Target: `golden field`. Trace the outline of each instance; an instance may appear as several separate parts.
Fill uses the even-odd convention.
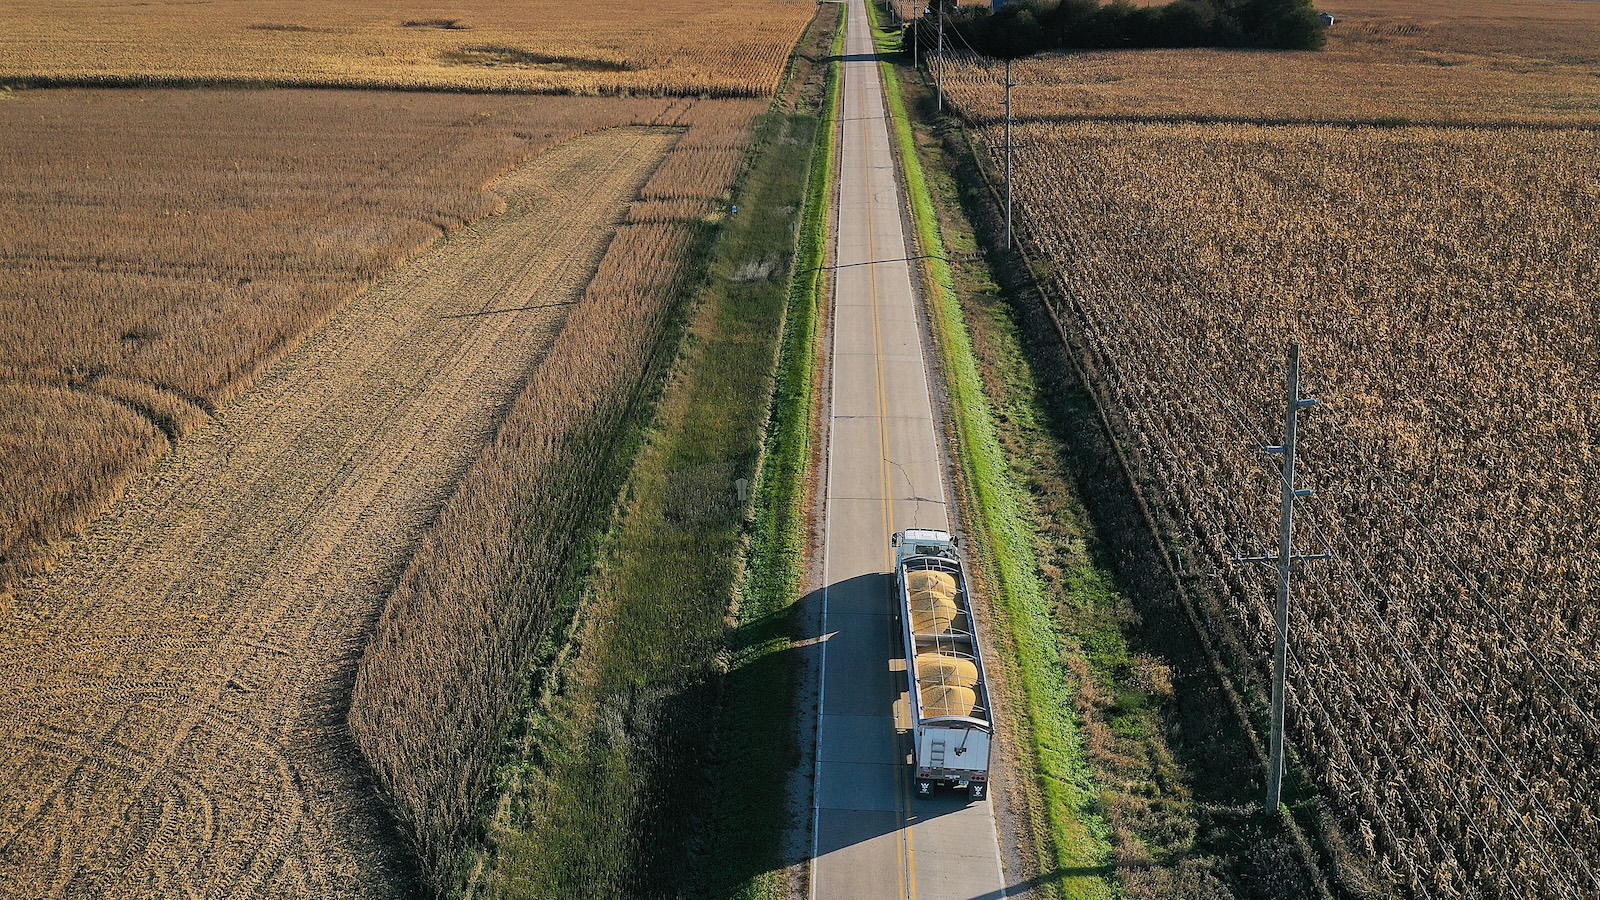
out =
[[[540,0],[458,0],[452,3],[300,0],[269,4],[246,0],[154,0],[144,3],[108,4],[83,0],[19,0],[6,6],[7,27],[0,36],[0,79],[37,84],[160,84],[263,83],[284,86],[333,86],[593,94],[644,93],[721,96],[761,96],[774,91],[791,50],[816,9],[811,0],[741,0],[713,3],[674,0],[625,6]]]
[[[1199,592],[1219,595],[1223,631],[1237,634],[1257,668],[1270,658],[1272,576],[1232,562],[1233,555],[1273,552],[1281,476],[1259,447],[1280,442],[1285,345],[1302,344],[1305,391],[1324,402],[1302,421],[1299,478],[1318,492],[1296,510],[1300,552],[1333,551],[1334,559],[1301,567],[1294,605],[1290,679],[1291,741],[1384,896],[1578,898],[1600,891],[1600,801],[1592,773],[1600,755],[1600,581],[1600,542],[1589,513],[1600,501],[1600,333],[1594,325],[1600,301],[1600,3],[1347,4],[1323,54],[1172,51],[1055,55],[1018,64],[1017,194],[1023,243],[1038,258],[1055,309],[1099,384],[1116,430],[1134,453],[1145,494],[1187,550],[1181,561]],[[999,172],[998,66],[967,61],[952,68],[953,96],[981,138],[990,172]]]
[[[0,208],[12,223],[0,236],[0,338],[0,588],[48,565],[50,543],[81,528],[143,466],[245,389],[264,369],[374,279],[445,233],[503,207],[483,186],[489,179],[572,135],[607,126],[671,122],[685,103],[663,100],[527,99],[336,92],[20,91],[0,104]],[[738,153],[698,152],[674,165],[689,180],[738,164]]]
[[[485,791],[498,724],[511,706],[553,599],[528,582],[526,565],[557,572],[584,503],[587,467],[658,362],[694,246],[737,175],[762,101],[482,96],[290,91],[23,90],[0,105],[10,142],[0,160],[0,207],[18,223],[1,245],[0,475],[13,589],[0,600],[0,674],[14,689],[1,701],[0,880],[20,895],[170,896],[231,890],[263,896],[391,896],[436,873]],[[536,541],[528,522],[550,525]]]
[[[1016,114],[1020,119],[1167,119],[1295,123],[1348,122],[1362,123],[1600,125],[1600,4],[1583,0],[1553,0],[1396,3],[1391,0],[1359,0],[1330,8],[1340,19],[1328,32],[1327,49],[1317,52],[1170,50],[1044,54],[1014,64]],[[969,113],[983,117],[1000,115],[989,86],[1001,77],[999,62],[953,59],[947,74],[950,92]]]

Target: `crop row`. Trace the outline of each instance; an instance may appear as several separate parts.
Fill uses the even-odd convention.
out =
[[[120,91],[23,91],[0,105],[0,209],[11,224],[0,235],[0,341],[0,590],[48,564],[50,546],[104,508],[133,475],[256,380],[260,373],[375,279],[447,232],[499,210],[502,201],[483,186],[494,177],[570,136],[619,124],[706,125],[708,133],[738,127],[748,114],[740,106],[686,100],[290,92]],[[741,152],[724,140],[658,172],[652,189],[662,196],[716,198]]]
[[[1582,897],[1600,888],[1600,822],[1592,770],[1600,758],[1600,669],[1591,650],[1600,639],[1600,539],[1586,519],[1600,497],[1600,403],[1592,373],[1600,367],[1590,274],[1600,266],[1600,154],[1590,131],[1027,123],[1017,128],[1017,188],[1026,242],[1048,262],[1055,302],[1107,394],[1116,427],[1136,453],[1146,491],[1175,535],[1188,576],[1221,598],[1227,622],[1261,667],[1269,657],[1271,575],[1234,565],[1231,558],[1272,550],[1281,477],[1260,446],[1279,443],[1284,345],[1303,344],[1307,390],[1325,400],[1302,424],[1301,478],[1319,492],[1302,506],[1297,539],[1303,552],[1333,551],[1332,561],[1303,566],[1296,587],[1290,681],[1292,739],[1354,839],[1394,888],[1422,897]],[[980,128],[991,155],[1001,144],[999,127]]]
[[[484,822],[512,716],[525,701],[534,669],[558,642],[581,542],[615,495],[624,423],[639,416],[642,399],[671,356],[671,342],[663,340],[706,227],[699,221],[650,216],[668,197],[708,204],[726,195],[743,157],[760,100],[700,104],[674,120],[689,129],[645,186],[551,349],[419,547],[387,604],[360,667],[350,714],[352,732],[418,849],[425,877],[441,890],[451,885],[464,848]]]
[[[503,91],[573,94],[670,94],[705,97],[766,96],[776,88],[792,48],[815,11],[814,4],[797,0],[740,0],[718,3],[671,0],[627,7],[539,0],[474,2],[458,6],[443,18],[438,8],[362,0],[289,0],[264,7],[250,0],[213,0],[200,17],[182,3],[141,4],[86,16],[80,10],[44,0],[22,0],[8,7],[8,27],[0,39],[0,79],[39,84],[116,85],[255,83],[296,86]]]

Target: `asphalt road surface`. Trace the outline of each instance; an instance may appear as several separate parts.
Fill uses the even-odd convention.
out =
[[[824,538],[823,641],[811,892],[818,900],[896,898],[1001,898],[1005,893],[991,802],[969,802],[964,791],[939,790],[932,799],[913,798],[908,752],[903,654],[893,628],[891,533],[910,527],[949,528],[941,458],[924,354],[925,326],[914,291],[889,128],[863,0],[848,0],[836,231],[834,318]]]

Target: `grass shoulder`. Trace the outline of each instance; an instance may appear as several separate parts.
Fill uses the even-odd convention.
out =
[[[710,845],[717,847],[716,861],[706,867],[706,896],[773,900],[790,895],[792,886],[781,848],[790,824],[787,777],[800,760],[795,721],[802,666],[795,643],[802,635],[795,617],[803,588],[808,511],[810,507],[822,316],[828,283],[826,266],[831,230],[840,82],[838,62],[829,62],[799,225],[764,453],[754,486],[752,518],[728,647],[730,677],[724,678],[717,737],[718,745]],[[835,21],[829,56],[835,61],[842,53],[844,31]]]

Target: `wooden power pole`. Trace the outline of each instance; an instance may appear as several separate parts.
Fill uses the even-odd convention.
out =
[[[1008,250],[1013,246],[1012,212],[1013,206],[1012,171],[1013,167],[1012,152],[1012,127],[1013,123],[1012,100],[1012,89],[1015,85],[1011,76],[1011,58],[1006,58],[1005,63],[1005,91],[1003,104],[1005,108],[1004,144],[1005,152],[1004,170],[1005,190],[1005,245]]]

